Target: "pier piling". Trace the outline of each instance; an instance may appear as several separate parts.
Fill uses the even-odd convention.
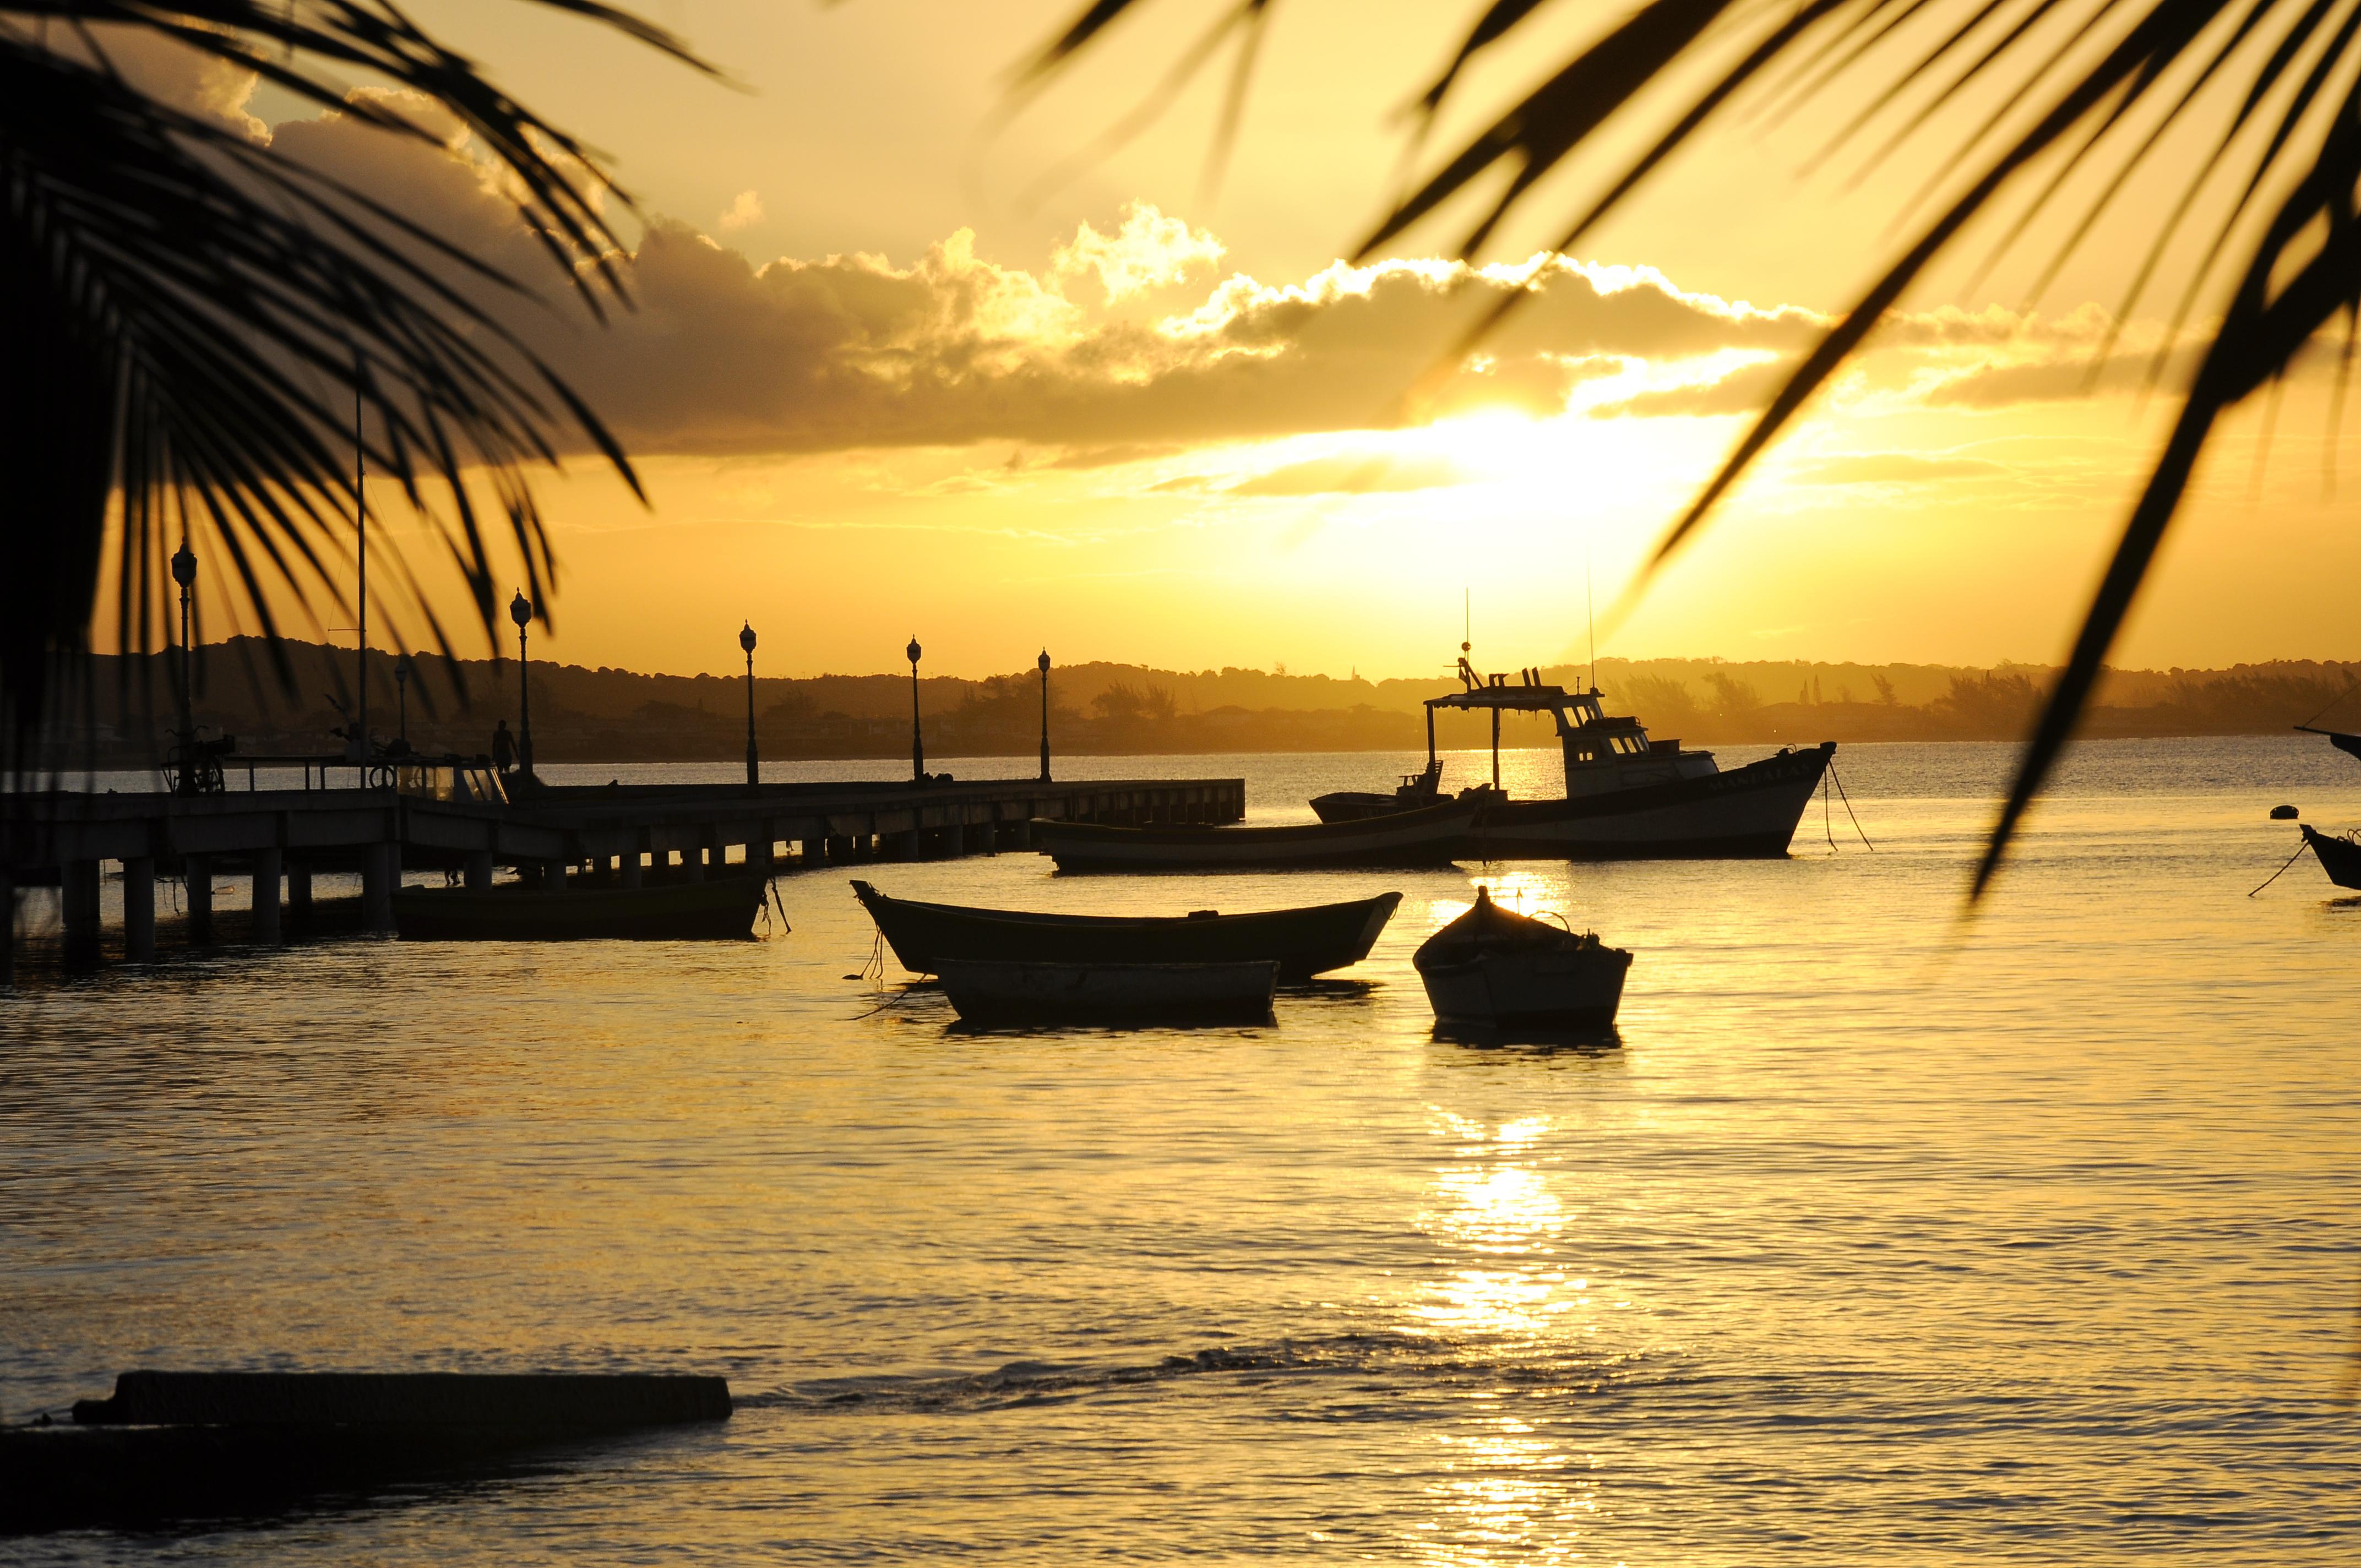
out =
[[[490,850],[473,850],[467,854],[465,866],[465,886],[470,892],[489,892],[492,889],[495,869],[494,858]]]
[[[250,940],[258,943],[276,943],[281,939],[281,879],[283,868],[282,851],[274,848],[256,850],[253,857]]]
[[[287,925],[299,934],[309,928],[313,916],[313,863],[309,855],[291,854],[285,857],[286,907],[285,915]]]
[[[212,858],[203,854],[187,854],[182,857],[186,938],[192,946],[209,944],[214,940]]]
[[[364,928],[372,932],[384,932],[392,929],[391,886],[387,846],[373,844],[363,847],[361,855],[363,885],[362,895]]]
[[[156,936],[155,915],[156,871],[153,857],[137,857],[122,861],[125,958],[129,962],[145,963],[154,959]]]
[[[61,895],[65,960],[70,967],[83,968],[95,966],[100,959],[100,902],[101,863],[94,860],[75,860],[62,867]]]

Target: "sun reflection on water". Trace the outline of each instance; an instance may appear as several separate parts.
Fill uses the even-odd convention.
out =
[[[1405,1312],[1419,1332],[1444,1343],[1471,1365],[1488,1367],[1494,1386],[1470,1397],[1470,1418],[1436,1435],[1439,1475],[1425,1487],[1435,1511],[1410,1539],[1427,1561],[1449,1563],[1583,1561],[1582,1540],[1597,1505],[1593,1462],[1567,1453],[1548,1431],[1518,1412],[1530,1381],[1515,1374],[1563,1361],[1589,1333],[1590,1281],[1565,1264],[1561,1246],[1578,1215],[1557,1190],[1553,1118],[1531,1114],[1493,1124],[1436,1107],[1429,1126],[1446,1152],[1433,1176],[1418,1226],[1436,1243],[1438,1271]]]

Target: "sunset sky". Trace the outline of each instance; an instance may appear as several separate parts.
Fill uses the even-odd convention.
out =
[[[1145,99],[1213,7],[1169,0],[1007,117],[1009,68],[1074,10],[1074,2],[650,5],[733,80],[723,85],[535,6],[431,3],[416,9],[543,113],[605,153],[650,220],[624,224],[634,311],[603,332],[582,320],[460,147],[406,147],[222,77],[188,88],[217,112],[251,115],[277,149],[351,179],[550,292],[527,334],[624,436],[649,486],[649,509],[587,458],[544,488],[563,575],[546,652],[574,662],[686,673],[735,669],[740,620],[755,624],[767,674],[887,669],[916,630],[932,674],[982,675],[1054,657],[1399,676],[1445,668],[1471,592],[1479,659],[1495,668],[1556,661],[1582,648],[1587,574],[1602,611],[1744,426],[1778,372],[1867,280],[1913,195],[1958,149],[1942,126],[1860,179],[1872,141],[1810,168],[1854,98],[1727,126],[1566,258],[1543,248],[1605,162],[1547,183],[1470,269],[1446,259],[1477,210],[1461,206],[1359,269],[1340,262],[1384,209],[1406,149],[1396,107],[1428,80],[1465,26],[1466,7],[1410,0],[1291,0],[1279,8],[1227,168],[1207,179],[1227,56],[1126,147],[1090,149]],[[2066,227],[2047,215],[1985,276],[1998,227],[1971,241],[1604,641],[1612,653],[1979,663],[2058,659],[2172,401],[2142,390],[2179,280],[2150,294],[2099,365],[2120,294],[2177,182],[2137,181],[2046,292],[2027,297]],[[2290,385],[2261,468],[2257,410],[2226,431],[2116,660],[2129,666],[2361,655],[2361,538],[2331,483],[2331,356]],[[1403,398],[1462,323],[1506,288],[1536,293],[1483,355],[1412,407]],[[1565,31],[1477,71],[1425,159],[1557,60]]]

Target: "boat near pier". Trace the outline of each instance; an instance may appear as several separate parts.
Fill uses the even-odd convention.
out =
[[[1462,792],[1482,806],[1455,857],[1463,860],[1775,857],[1785,853],[1798,821],[1831,763],[1835,744],[1792,750],[1733,769],[1722,770],[1710,751],[1684,747],[1678,740],[1654,740],[1636,717],[1607,714],[1598,687],[1571,688],[1541,681],[1537,670],[1480,675],[1463,655],[1457,664],[1464,689],[1427,700],[1428,763],[1423,773],[1408,777],[1395,798],[1437,790],[1441,773],[1433,723],[1438,710],[1484,711],[1491,714],[1492,775],[1488,790]],[[1553,717],[1563,756],[1565,795],[1559,800],[1516,800],[1499,792],[1499,720],[1503,712],[1546,713]],[[1323,796],[1312,804],[1323,817],[1371,814],[1385,807],[1387,796],[1345,794]]]

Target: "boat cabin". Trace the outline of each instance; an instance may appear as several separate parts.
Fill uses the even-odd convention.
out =
[[[1607,715],[1598,687],[1571,689],[1541,682],[1538,670],[1481,675],[1464,656],[1457,662],[1464,690],[1425,701],[1430,772],[1437,768],[1433,716],[1438,708],[1491,711],[1492,785],[1499,788],[1499,716],[1502,711],[1545,712],[1553,716],[1563,751],[1565,794],[1568,798],[1709,775],[1719,772],[1711,751],[1685,750],[1678,740],[1653,740],[1637,717]]]

